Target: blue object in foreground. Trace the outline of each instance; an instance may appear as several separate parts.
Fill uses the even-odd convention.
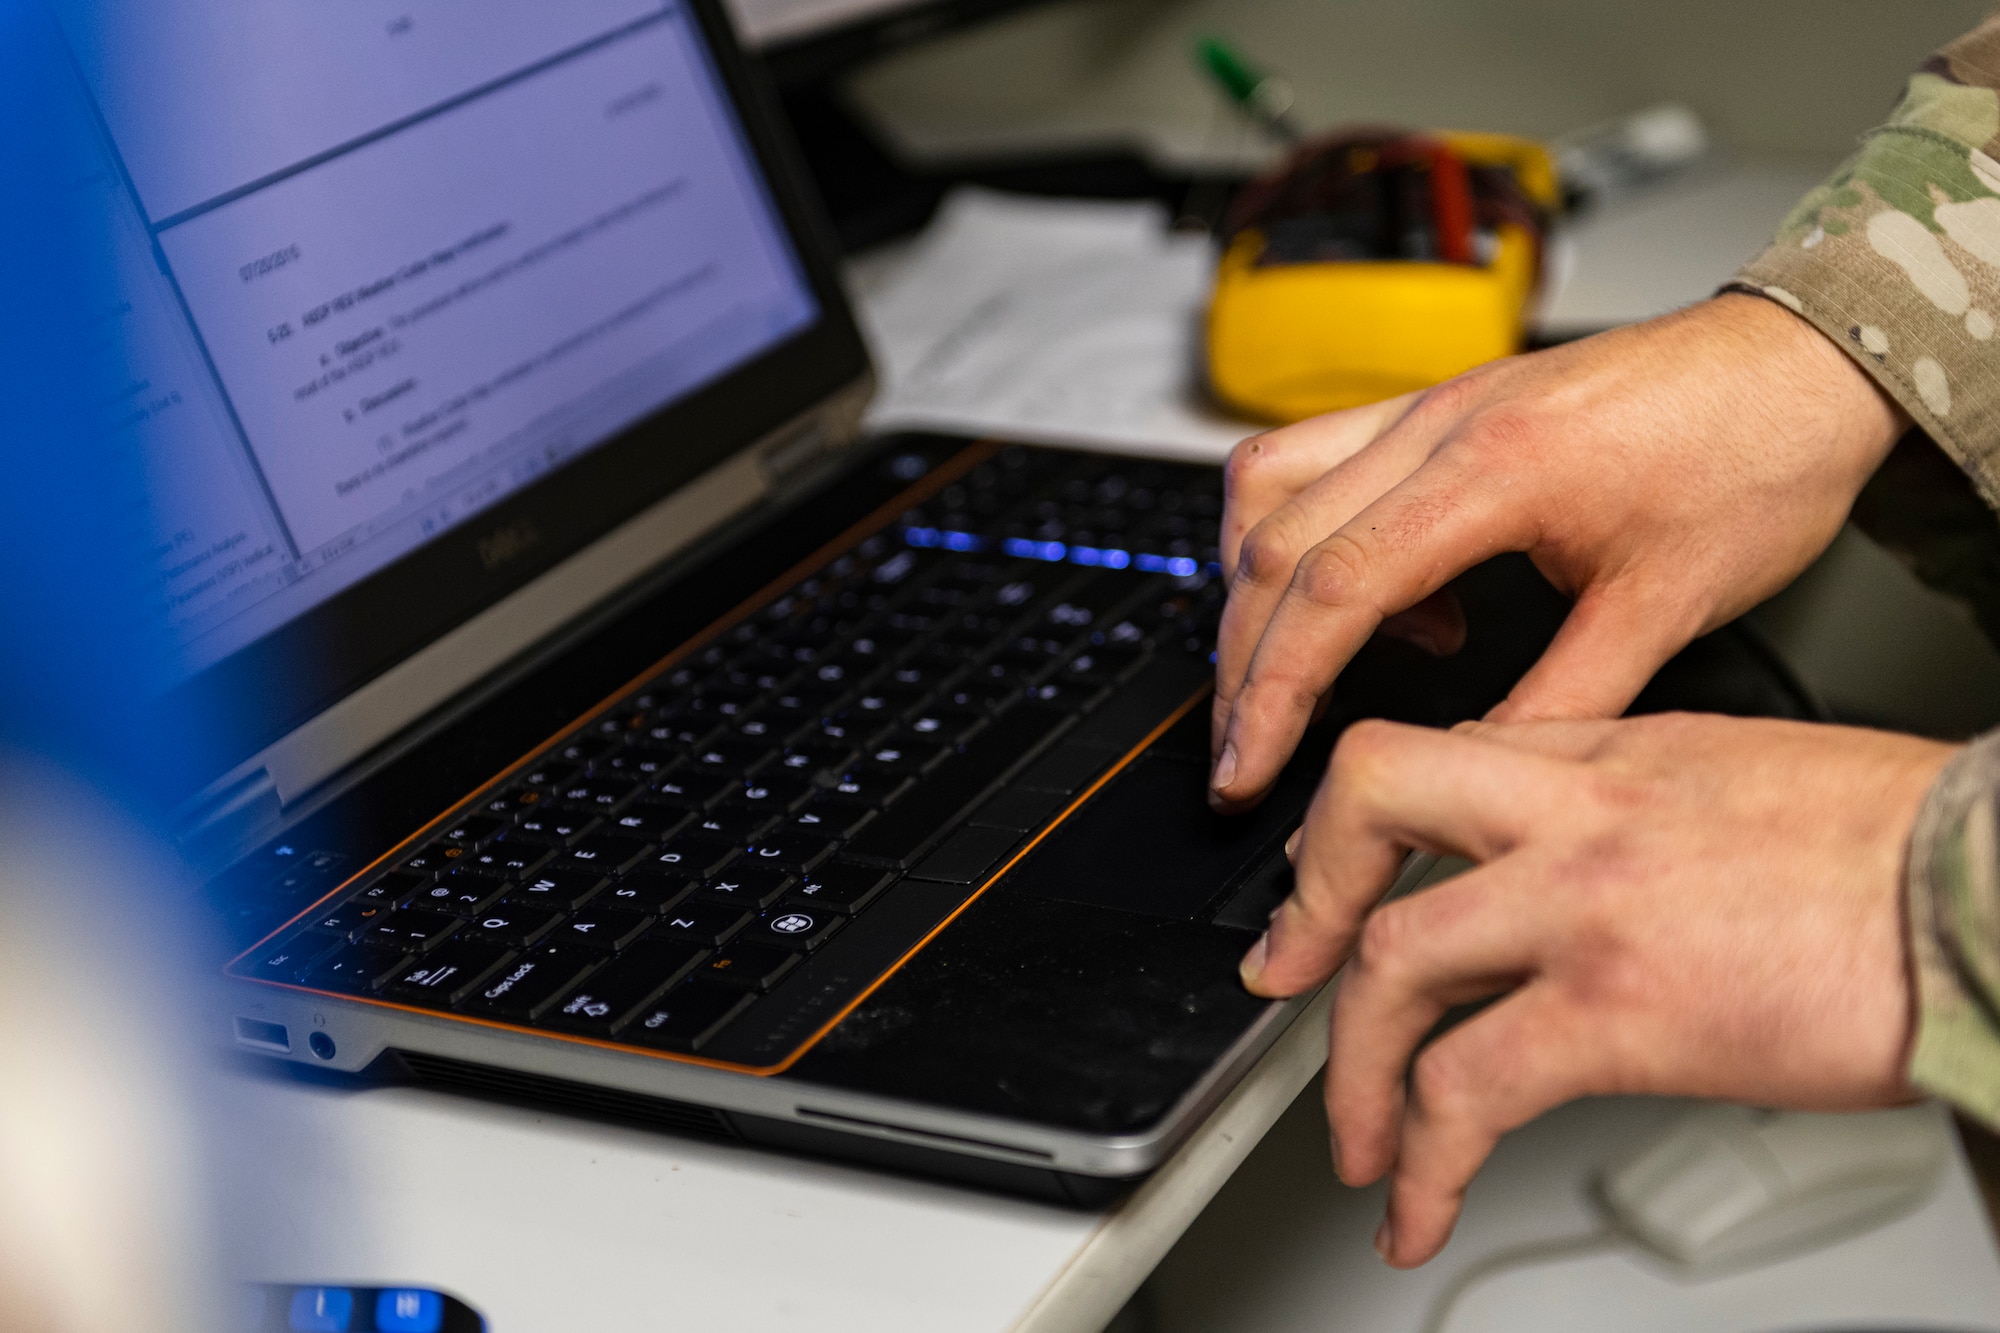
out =
[[[354,1302],[352,1291],[343,1288],[305,1287],[294,1290],[289,1311],[289,1324],[294,1333],[347,1333],[351,1324]]]
[[[436,1291],[418,1289],[385,1289],[378,1293],[374,1321],[378,1333],[439,1333],[444,1320],[444,1301]]]

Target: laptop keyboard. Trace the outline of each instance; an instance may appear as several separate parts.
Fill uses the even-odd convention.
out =
[[[781,1058],[919,942],[1048,821],[1199,688],[1208,671],[1223,591],[1214,574],[1221,477],[1208,469],[1004,450],[692,650],[456,810],[432,832],[231,965],[238,976],[756,1066]],[[288,862],[280,875],[309,884],[314,868]]]

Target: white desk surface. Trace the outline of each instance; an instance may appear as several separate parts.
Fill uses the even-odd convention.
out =
[[[704,1329],[708,1333],[1002,1333],[1095,1333],[1114,1315],[1324,1061],[1325,996],[1321,996],[1173,1160],[1117,1208],[1101,1213],[1075,1211],[817,1161],[629,1129],[407,1088],[356,1091],[277,1076],[235,1073],[244,1114],[233,1141],[230,1260],[246,1281],[432,1285],[458,1294],[486,1314],[495,1333]]]

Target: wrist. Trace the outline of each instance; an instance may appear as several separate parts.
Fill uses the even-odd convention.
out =
[[[1864,480],[1879,467],[1895,444],[1914,424],[1910,415],[1859,363],[1856,352],[1828,337],[1806,317],[1761,292],[1740,287],[1727,290],[1697,307],[1730,331],[1736,351],[1763,376],[1779,409],[1823,421],[1838,458]]]

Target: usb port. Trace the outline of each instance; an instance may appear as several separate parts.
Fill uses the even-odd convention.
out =
[[[257,1049],[282,1054],[290,1054],[291,1048],[287,1025],[241,1017],[234,1019],[236,1038],[240,1044]]]

